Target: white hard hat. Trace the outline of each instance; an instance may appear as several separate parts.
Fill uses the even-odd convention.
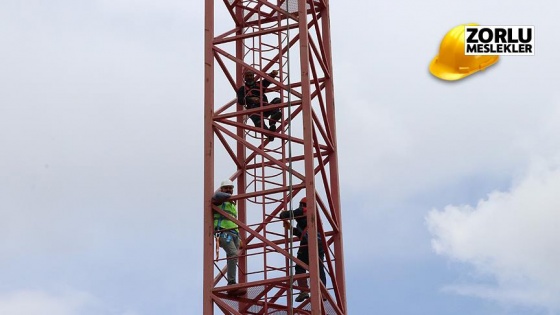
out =
[[[221,183],[220,187],[229,186],[234,186],[233,182],[231,180],[227,179],[225,181],[224,179]]]

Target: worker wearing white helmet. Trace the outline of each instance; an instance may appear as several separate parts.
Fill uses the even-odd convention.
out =
[[[217,212],[214,212],[214,227],[216,234],[219,238],[219,246],[225,250],[227,258],[227,277],[228,285],[236,284],[236,279],[238,255],[240,244],[238,225],[227,217]],[[234,185],[232,181],[228,179],[222,181],[219,189],[212,198],[212,203],[215,205],[220,207],[226,213],[237,219],[237,212],[235,202],[229,200],[233,193]],[[247,291],[238,288],[237,290],[229,291],[230,294],[234,294],[238,295],[243,294]]]

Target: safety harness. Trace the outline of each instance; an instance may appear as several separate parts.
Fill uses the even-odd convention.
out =
[[[221,224],[223,220],[229,220],[224,216],[220,213],[214,212],[214,220],[219,220],[214,228],[215,230],[215,252],[216,250],[215,260],[219,260],[219,250],[220,246],[219,245],[220,237],[226,239],[227,242],[231,241],[232,237],[229,233],[234,234],[238,236],[238,232],[232,229],[228,230],[222,230]],[[226,202],[221,203],[221,209],[225,212],[236,218],[236,213],[226,208]]]
[[[250,85],[245,84],[244,87],[245,94],[244,97],[245,103],[245,107],[249,109],[258,107],[260,106],[261,90],[262,81],[260,81]],[[251,103],[247,102],[247,97],[258,97],[260,101],[256,104],[252,102]],[[264,94],[266,88],[262,86],[263,94]],[[267,101],[264,96],[262,100]]]

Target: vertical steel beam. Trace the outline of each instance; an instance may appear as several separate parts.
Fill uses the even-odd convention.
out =
[[[214,58],[213,54],[214,26],[214,1],[210,0],[205,0],[205,21],[204,44],[204,132],[204,192],[203,209],[211,209],[211,198],[213,194],[214,178],[214,138],[213,127],[214,105]],[[214,273],[213,264],[203,263],[203,314],[208,315],[213,314],[214,303],[212,297],[212,284],[214,277]],[[214,257],[213,248],[213,215],[204,214],[203,243],[203,258],[204,262],[212,262]]]
[[[326,62],[330,75],[326,80],[325,90],[326,96],[326,106],[328,121],[332,138],[333,145],[335,149],[331,155],[330,166],[330,185],[331,189],[330,193],[333,200],[334,211],[333,215],[337,218],[339,227],[342,227],[342,215],[341,209],[338,164],[336,122],[335,115],[334,80],[334,74],[332,58],[330,19],[330,0],[324,0],[326,7],[322,21],[323,41],[326,54]],[[334,250],[337,261],[335,270],[337,282],[339,286],[339,291],[341,303],[341,308],[346,312],[347,308],[346,299],[346,291],[344,266],[343,243],[343,231],[342,228],[333,236],[334,240]]]
[[[307,224],[308,242],[309,264],[309,279],[311,299],[311,314],[321,314],[321,302],[320,283],[318,261],[318,246],[317,237],[313,237],[318,234],[317,223],[317,212],[315,191],[316,191],[314,174],[315,168],[314,159],[308,158],[304,162],[305,174],[306,174],[305,181],[307,204]],[[298,1],[299,33],[300,68],[302,101],[303,129],[304,148],[303,149],[305,156],[312,157],[314,152],[313,143],[313,127],[311,97],[311,89],[310,70],[308,22],[307,17],[307,1]]]

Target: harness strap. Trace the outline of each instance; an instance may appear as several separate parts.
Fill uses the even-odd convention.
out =
[[[247,97],[257,97],[259,98],[259,102],[257,107],[260,107],[262,102],[264,101],[264,97],[266,97],[265,93],[267,88],[263,86],[263,82],[260,80],[257,82],[252,86],[250,86],[246,84],[244,85],[245,95],[245,105],[243,105],[247,108],[256,108],[254,107],[250,107],[248,103],[247,102]],[[261,91],[262,93],[264,95],[261,95]]]
[[[218,229],[221,229],[221,223],[223,219],[227,220],[227,218],[221,214],[216,212],[215,211],[214,218],[215,220],[216,218],[216,213],[219,217],[217,218],[218,220],[216,228]],[[225,207],[225,202],[221,204],[221,209],[225,211],[227,213],[233,216],[235,216],[235,213],[233,213],[227,209]]]
[[[219,249],[220,247],[219,244],[219,240],[220,236],[221,235],[217,234],[215,236],[215,258],[216,256],[215,260],[216,262],[219,258],[219,251],[220,253]]]
[[[258,95],[252,95],[253,90],[254,91],[257,91],[259,95],[258,96],[260,96],[260,87],[257,87],[257,83],[256,85],[255,83],[253,87],[246,85],[245,86],[245,97],[250,96],[256,96]]]

